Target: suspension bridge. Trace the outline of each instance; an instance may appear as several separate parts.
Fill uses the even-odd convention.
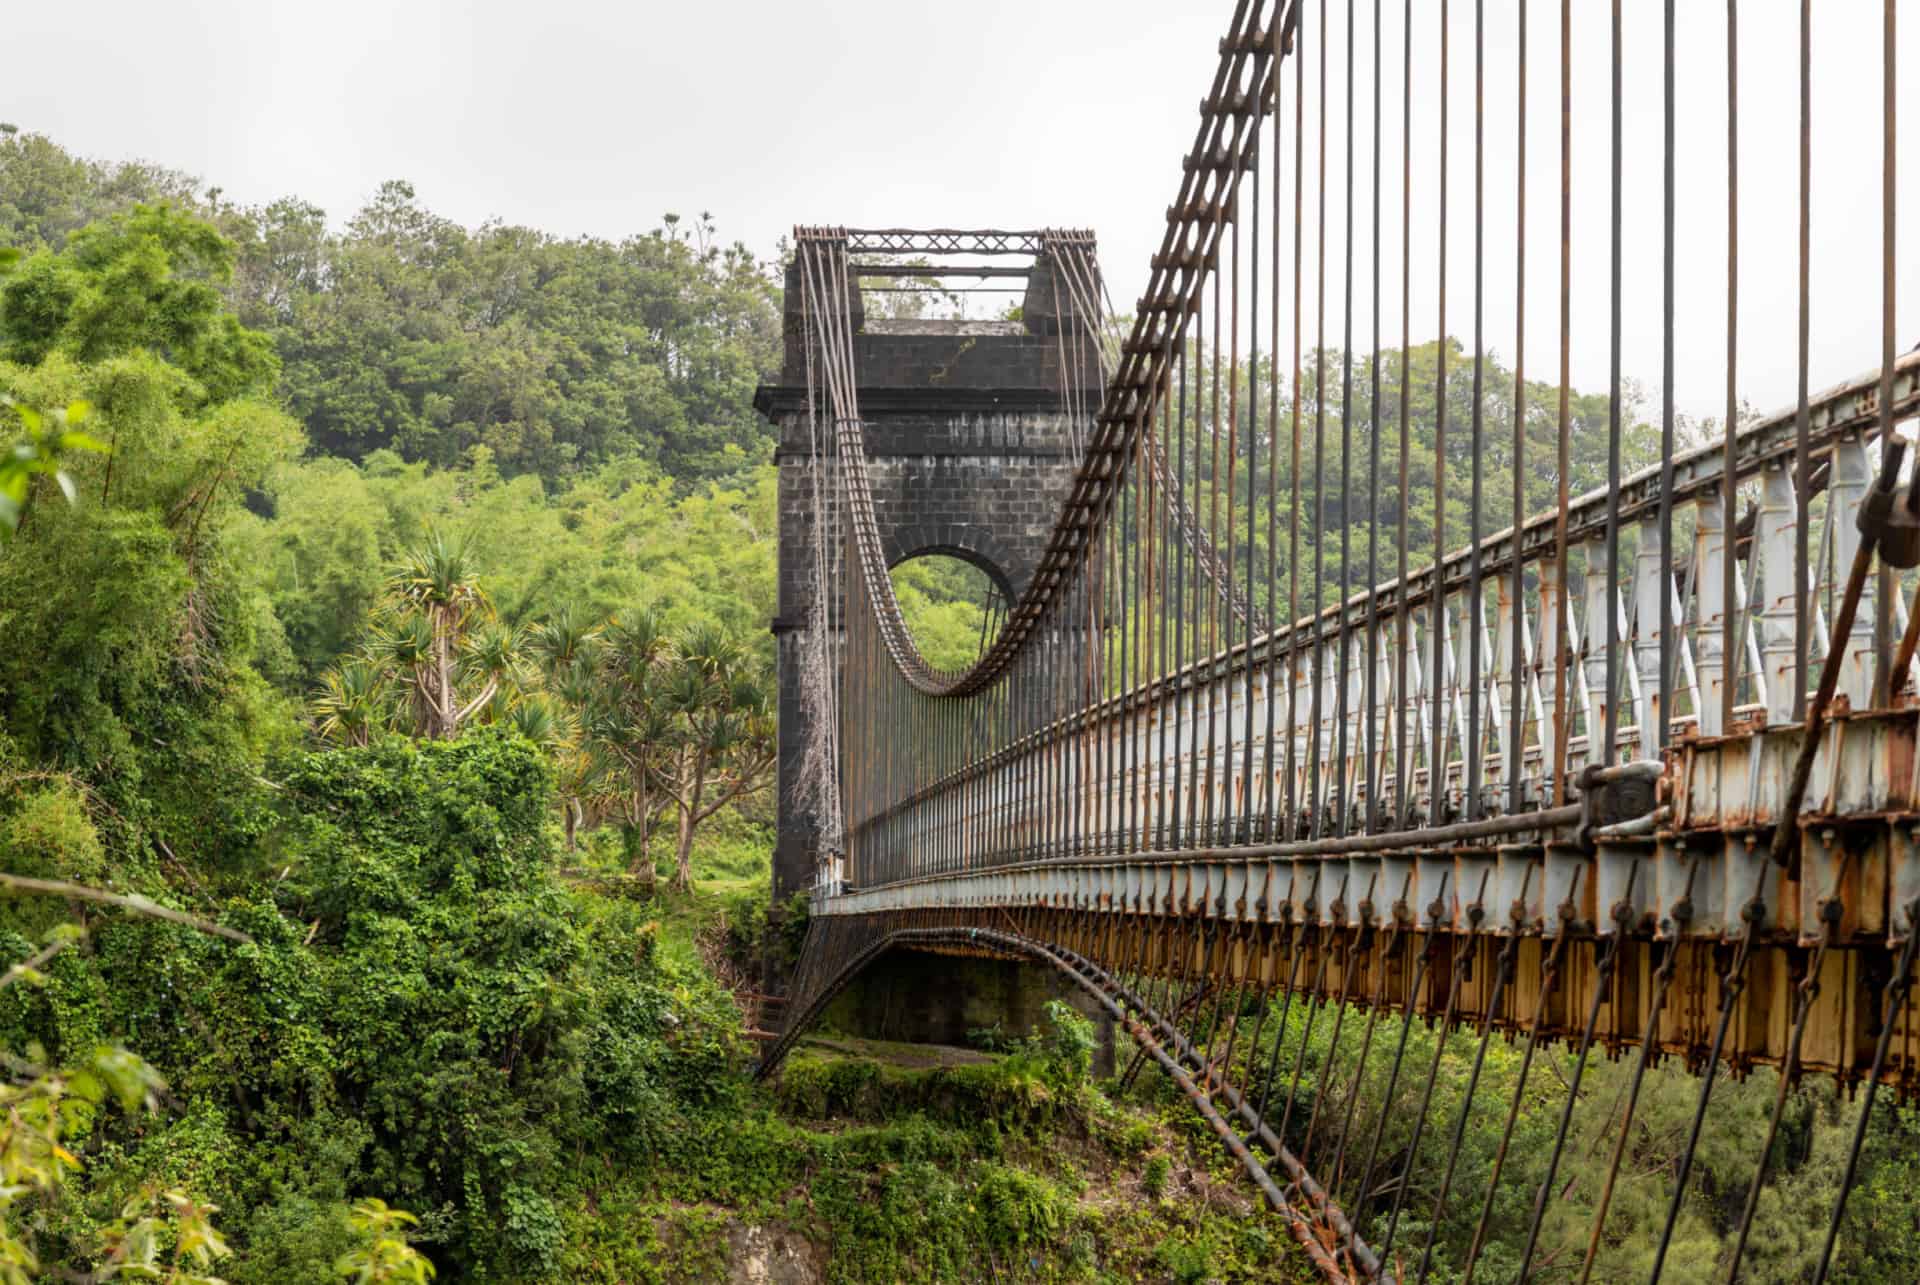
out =
[[[1791,1084],[1825,1076],[1862,1101],[1837,1199],[1817,1212],[1826,1280],[1876,1105],[1920,1095],[1920,1027],[1912,990],[1920,908],[1920,699],[1913,680],[1920,503],[1902,434],[1920,409],[1920,357],[1895,343],[1895,5],[1885,5],[1882,111],[1838,126],[1881,143],[1883,202],[1848,228],[1881,246],[1878,345],[1836,386],[1810,387],[1810,300],[1822,267],[1810,228],[1813,78],[1862,74],[1858,48],[1815,61],[1816,13],[1766,36],[1799,56],[1798,242],[1762,270],[1797,274],[1797,399],[1761,416],[1741,402],[1739,123],[1742,87],[1737,0],[1727,4],[1725,150],[1724,412],[1703,430],[1676,409],[1676,56],[1672,0],[1662,16],[1664,153],[1635,163],[1662,166],[1661,293],[1633,324],[1659,328],[1665,370],[1646,422],[1624,376],[1623,101],[1637,73],[1613,4],[1610,49],[1575,41],[1576,3],[1494,2],[1520,34],[1491,69],[1482,1],[1433,4],[1239,0],[1227,24],[1142,297],[1123,315],[1110,302],[1090,231],[798,228],[786,292],[786,368],[758,404],[781,428],[781,890],[808,889],[811,925],[764,1075],[845,987],[911,952],[1042,965],[1082,993],[1178,1084],[1329,1280],[1427,1280],[1443,1211],[1478,1210],[1471,1246],[1444,1278],[1472,1280],[1494,1244],[1532,1280],[1575,1113],[1624,1110],[1578,1277],[1593,1271],[1646,1071],[1664,1060],[1686,1067],[1691,1121],[1648,1277],[1662,1279],[1702,1134],[1715,1129],[1715,1085],[1768,1066],[1780,1085],[1745,1191],[1730,1194],[1737,1280]],[[985,569],[1004,607],[973,665],[949,672],[923,659],[896,599],[889,568],[930,551]],[[1610,385],[1597,403],[1571,387],[1575,262],[1605,260]],[[869,316],[877,291],[953,289],[961,281],[1017,295],[1020,308],[991,321]],[[1454,1114],[1434,1106],[1443,1042],[1423,1062],[1407,1053],[1416,1023],[1472,1036],[1468,1092]],[[1465,1191],[1455,1179],[1469,1112],[1505,1123],[1487,1184]],[[1604,86],[1606,154],[1577,156],[1576,76]],[[1597,1058],[1633,1066],[1624,1105],[1588,1102],[1581,1083]],[[1512,1093],[1488,1102],[1481,1069],[1496,1038],[1523,1057]],[[1557,133],[1557,202],[1529,210],[1527,170]],[[1528,375],[1528,314],[1558,320],[1548,380]],[[1489,267],[1511,292],[1498,365],[1485,318]],[[1344,1030],[1362,1032],[1351,1071],[1306,1055]],[[1575,201],[1610,211],[1596,245],[1573,241]],[[1499,210],[1484,198],[1488,166],[1519,172]],[[1558,229],[1558,255],[1526,257],[1535,231]],[[1448,113],[1471,114],[1472,144],[1455,140]],[[1446,226],[1467,212],[1471,252]],[[1517,1219],[1498,1199],[1524,1183]],[[1490,69],[1512,103],[1487,101]]]

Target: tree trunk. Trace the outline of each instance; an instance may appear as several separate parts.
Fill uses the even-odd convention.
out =
[[[650,886],[655,880],[655,871],[648,851],[649,847],[647,829],[644,819],[638,822],[630,820],[623,822],[620,827],[624,853],[630,874],[641,877]]]
[[[638,780],[631,796],[627,801],[628,823],[623,828],[623,836],[629,836],[625,852],[628,860],[630,873],[639,874],[641,864],[645,865],[649,883],[652,879],[653,869],[649,853],[654,812],[651,792],[643,769],[636,773]]]
[[[457,733],[458,729],[467,719],[490,703],[499,690],[499,675],[490,675],[480,694],[465,707],[454,714],[450,736]],[[457,700],[457,693],[450,693],[450,699]]]
[[[707,761],[704,753],[689,751],[693,761],[691,782],[684,796],[677,797],[679,815],[674,886],[681,891],[691,891],[691,852],[705,780]],[[683,757],[683,772],[688,765]]]
[[[694,825],[691,812],[682,808],[679,813],[674,886],[677,890],[688,892],[691,888],[690,857],[694,832]]]
[[[431,617],[434,627],[437,679],[436,703],[437,707],[435,736],[440,739],[451,739],[457,731],[458,718],[452,668],[451,621],[443,610],[436,610]]]

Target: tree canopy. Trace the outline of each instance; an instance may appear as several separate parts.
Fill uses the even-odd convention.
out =
[[[1085,1025],[1067,1013],[995,1062],[901,1077],[858,1063],[801,1062],[778,1091],[750,1087],[744,1018],[718,968],[796,952],[805,908],[767,906],[777,479],[748,393],[778,358],[777,277],[703,214],[613,242],[445,220],[397,181],[340,224],[298,198],[247,208],[172,170],[78,159],[44,137],[0,126],[0,349],[0,821],[0,883],[59,894],[0,898],[0,1283],[49,1278],[283,1285],[329,1280],[629,1281],[715,1273],[725,1209],[832,1240],[839,1279],[978,1276],[980,1255],[1045,1278],[1272,1279],[1278,1224],[1215,1210],[1205,1138],[1187,1182],[1208,1204],[1157,1214],[1168,1177],[1177,1089],[1089,1084]],[[1318,356],[1274,423],[1243,402],[1241,486],[1304,478],[1299,558],[1284,527],[1252,536],[1282,567],[1264,591],[1275,615],[1358,585],[1373,524],[1407,518],[1416,567],[1434,552],[1437,398],[1458,426],[1475,415],[1465,355],[1430,344],[1406,363],[1410,486],[1397,487],[1399,360],[1382,359],[1381,450],[1392,484],[1314,483],[1314,452],[1352,422],[1358,461],[1372,453],[1371,365],[1353,356],[1354,403],[1314,400],[1342,380],[1341,354]],[[1795,1089],[1749,1270],[1756,1280],[1799,1280],[1811,1252],[1797,1208],[1831,1199],[1848,1119],[1830,1084]],[[1861,1279],[1912,1279],[1920,1254],[1910,1210],[1916,1116],[1883,1100],[1839,1269]],[[894,577],[922,650],[958,668],[990,637],[998,590],[976,567],[921,558]],[[1738,1129],[1708,1140],[1683,1241],[1705,1280],[1752,1144]],[[1634,1177],[1613,1222],[1636,1237],[1658,1211],[1687,1102],[1679,1095],[1639,1115]],[[1490,528],[1510,521],[1512,375],[1490,358],[1482,403]],[[1612,1114],[1587,1112],[1549,1240],[1575,1237]],[[1528,394],[1525,507],[1545,506],[1555,487],[1553,399],[1537,384]],[[1200,513],[1216,483],[1210,409],[1167,444]],[[1606,399],[1576,395],[1571,488],[1598,483]],[[1422,1060],[1450,1041],[1437,1110],[1455,1110],[1471,1037],[1415,1031]],[[1114,1213],[1077,1187],[1081,1151],[1143,1207]],[[1770,1099],[1765,1076],[1720,1090],[1736,1121],[1757,1122]],[[1357,1021],[1312,1048],[1348,1085]],[[1490,1114],[1469,1132],[1461,1189],[1490,1162]],[[1461,1201],[1440,1231],[1444,1263],[1455,1262],[1471,1211]],[[1367,1087],[1393,1142],[1418,1114]],[[1464,487],[1448,494],[1445,545],[1466,539]],[[1523,1220],[1531,1186],[1509,1180],[1497,1218]],[[729,882],[720,911],[668,886]],[[1628,402],[1627,456],[1645,458],[1651,436]],[[1186,364],[1195,407],[1213,384],[1197,351]],[[1464,477],[1472,441],[1453,431],[1444,459]],[[1507,1082],[1516,1053],[1495,1047],[1487,1077]]]
[[[653,230],[619,240],[567,239],[496,222],[469,229],[430,212],[406,181],[388,181],[337,229],[322,210],[293,196],[254,208],[223,203],[219,190],[155,166],[98,164],[75,158],[43,135],[0,135],[0,243],[32,252],[15,285],[20,328],[9,340],[9,359],[33,361],[59,343],[91,360],[91,344],[165,340],[167,328],[212,315],[218,297],[232,310],[200,343],[214,352],[167,352],[190,374],[219,358],[272,378],[286,407],[306,427],[313,451],[358,461],[388,449],[404,460],[452,467],[483,445],[506,476],[535,472],[551,481],[618,460],[644,460],[682,487],[741,482],[764,458],[771,432],[750,407],[752,389],[779,361],[777,290],[765,265],[739,243],[724,244],[712,216],[666,217]],[[85,288],[105,273],[117,280],[109,296]],[[171,265],[170,281],[152,279],[160,256]],[[101,312],[102,296],[128,311]]]

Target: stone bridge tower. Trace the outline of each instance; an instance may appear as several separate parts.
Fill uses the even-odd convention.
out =
[[[1041,233],[848,232],[857,273],[849,292],[858,397],[868,449],[868,469],[879,529],[890,567],[923,554],[947,554],[978,566],[1012,602],[1023,592],[1037,565],[1078,461],[1076,429],[1067,412],[1069,389],[1076,390],[1084,417],[1097,409],[1102,388],[1094,346]],[[779,641],[779,834],[774,860],[775,900],[809,884],[813,870],[818,820],[792,790],[809,730],[800,694],[797,632],[805,627],[814,591],[811,545],[814,517],[804,324],[798,275],[790,269],[785,291],[785,359],[779,382],[760,387],[754,404],[779,430],[779,614],[771,625]],[[883,320],[865,305],[904,277],[922,289],[927,276],[990,282],[1021,302],[1020,320]],[[821,434],[832,430],[823,392],[815,404]],[[945,255],[992,261],[954,264]]]

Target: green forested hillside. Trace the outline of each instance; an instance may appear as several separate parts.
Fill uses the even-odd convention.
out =
[[[48,138],[0,130],[0,246],[58,251],[86,226],[144,203],[168,200],[213,225],[231,244],[231,270],[218,284],[237,321],[265,338],[279,359],[276,395],[307,430],[314,452],[359,460],[386,448],[409,460],[453,467],[484,445],[507,476],[530,472],[558,480],[615,460],[643,460],[686,489],[717,481],[738,485],[765,461],[769,432],[750,407],[752,389],[777,360],[778,322],[772,278],[744,246],[723,244],[712,217],[667,217],[653,230],[615,242],[562,238],[496,223],[468,229],[431,213],[404,181],[387,182],[359,212],[323,211],[294,196],[259,207],[237,207],[197,180],[153,165],[101,163],[74,157]]]
[[[701,215],[611,244],[439,219],[404,183],[388,183],[364,211],[330,218],[297,199],[241,209],[203,183],[155,166],[89,162],[41,136],[0,128],[0,489],[0,886],[0,1185],[0,1282],[119,1279],[293,1285],[322,1281],[620,1282],[723,1278],[779,1241],[799,1280],[1298,1280],[1299,1260],[1174,1090],[1090,1079],[1085,1024],[1058,1012],[1045,1033],[976,1053],[920,1055],[829,1038],[803,1047],[779,1087],[754,1089],[737,984],[795,951],[805,907],[769,907],[775,498],[768,432],[748,403],[777,356],[776,274]],[[1843,1111],[1827,1086],[1795,1095],[1753,1279],[1793,1281],[1808,1251],[1791,1202],[1830,1189]],[[1919,1263],[1905,1113],[1875,1143],[1847,1267],[1863,1279],[1909,1279]],[[902,601],[936,663],[962,664],[982,638],[985,577],[959,564],[914,563],[895,573]],[[1673,1120],[1660,1111],[1616,1224],[1655,1217]],[[1431,430],[1415,415],[1414,539],[1432,539]],[[1330,513],[1309,528],[1301,562],[1337,557],[1331,533],[1369,517]],[[1585,1193],[1606,1147],[1586,1135],[1564,1172]],[[1695,1171],[1715,1185],[1746,1169],[1731,1141]],[[1441,1073],[1442,1099],[1461,1090],[1465,1059],[1458,1035]],[[1530,494],[1552,488],[1545,444],[1531,448]],[[1749,1119],[1768,1089],[1762,1077],[1728,1096]],[[1469,1166],[1485,1160],[1491,1116],[1469,1134]],[[1188,442],[1191,485],[1203,505],[1208,473]],[[1687,1227],[1703,1261],[1717,1229]],[[1583,434],[1576,478],[1594,470]]]
[[[1093,1093],[1081,1064],[1041,1048],[904,1080],[900,1098],[845,1097],[877,1064],[858,1057],[803,1061],[783,1100],[750,1089],[744,1017],[721,982],[793,947],[799,923],[770,924],[766,900],[774,481],[747,394],[767,362],[771,287],[743,253],[709,251],[710,225],[603,246],[445,224],[393,188],[339,233],[293,205],[238,212],[177,174],[76,160],[43,138],[0,137],[0,243],[25,252],[0,261],[0,410],[17,463],[0,480],[0,874],[19,895],[0,904],[0,1040],[11,1128],[0,1143],[0,1278],[308,1283],[338,1280],[659,1281],[724,1274],[734,1241],[792,1240],[817,1280],[971,1275],[980,1255],[1070,1278],[1168,1263],[1187,1274],[1265,1255],[1277,1229],[1173,1201],[1119,1220],[1095,1203],[1152,1156],[1186,1155],[1182,1137]],[[1049,1144],[1060,1129],[1085,1139],[1066,1157]]]
[[[0,1150],[0,1277],[30,1280],[63,1273],[239,1281],[414,1278],[404,1221],[369,1200],[412,1211],[416,1241],[449,1279],[571,1279],[569,1227],[600,1163],[647,1167],[692,1117],[742,1099],[740,1015],[698,962],[657,954],[646,904],[571,890],[558,871],[603,854],[602,834],[638,834],[608,860],[649,880],[680,834],[718,823],[758,847],[772,584],[771,480],[746,396],[759,372],[769,293],[753,263],[665,231],[621,247],[565,246],[495,228],[470,233],[406,208],[398,187],[344,233],[295,249],[272,213],[235,211],[176,175],[75,161],[41,138],[0,142],[0,264],[0,410],[22,471],[5,477],[0,591],[0,872],[57,890],[0,905],[7,973],[0,1002],[15,1127]],[[376,670],[350,725],[325,718],[339,677]],[[181,908],[226,938],[137,913],[146,903]],[[608,328],[555,301],[567,289],[600,299]],[[143,899],[130,913],[75,899],[88,887]]]

